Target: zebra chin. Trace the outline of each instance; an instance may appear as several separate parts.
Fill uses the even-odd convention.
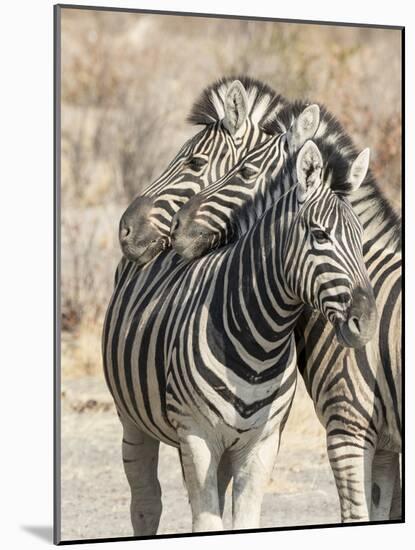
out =
[[[203,233],[199,232],[194,236],[186,234],[179,230],[171,232],[171,243],[174,250],[185,260],[193,260],[201,257],[213,250],[212,244],[214,235],[210,233]]]
[[[150,243],[137,245],[130,243],[120,243],[123,255],[130,261],[135,262],[139,267],[149,262],[157,256],[161,252],[169,248],[170,244],[170,240],[166,237],[160,237],[157,239],[153,239]]]
[[[172,245],[174,250],[184,259],[189,261],[197,259],[203,256],[211,251],[210,245],[208,241],[199,237],[195,239],[178,239],[172,240]]]

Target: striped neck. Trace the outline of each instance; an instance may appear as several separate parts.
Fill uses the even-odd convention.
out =
[[[224,294],[226,317],[231,331],[241,333],[249,344],[249,353],[264,361],[264,368],[268,368],[267,360],[282,358],[287,351],[287,342],[291,341],[295,324],[303,309],[303,304],[289,292],[283,269],[283,252],[290,222],[296,211],[294,205],[296,201],[280,201],[264,214],[257,224],[234,245],[228,249],[229,259],[226,266]]]
[[[242,237],[264,214],[268,210],[293,188],[296,183],[294,175],[295,174],[293,160],[289,155],[281,154],[277,161],[274,162],[269,171],[269,175],[259,189],[254,193],[253,197],[244,203],[233,216],[233,224],[232,233]],[[283,149],[286,137],[282,135],[281,139],[282,149]]]
[[[373,177],[369,177],[351,198],[351,203],[363,226],[364,232],[363,248],[365,257],[373,252],[377,250],[382,249],[389,253],[401,255],[401,220],[394,211],[389,202],[385,199]]]

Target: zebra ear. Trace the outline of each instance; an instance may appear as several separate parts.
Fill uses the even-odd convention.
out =
[[[290,153],[295,153],[301,148],[306,141],[313,138],[320,122],[320,107],[316,104],[312,104],[304,109],[300,115],[295,120],[287,135],[288,144]]]
[[[360,153],[351,165],[349,174],[348,181],[351,187],[350,192],[352,193],[358,189],[365,178],[369,167],[370,153],[370,149],[366,148]]]
[[[248,98],[244,87],[239,80],[235,80],[227,90],[224,103],[224,108],[225,114],[222,123],[232,135],[236,133],[246,120],[248,113]]]
[[[298,184],[298,196],[299,202],[304,202],[307,198],[312,190],[320,183],[320,179],[323,162],[321,154],[317,146],[313,141],[309,140],[304,144],[297,157],[296,168]]]

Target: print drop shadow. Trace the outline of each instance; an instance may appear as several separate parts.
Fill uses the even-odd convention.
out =
[[[38,538],[47,542],[52,543],[53,541],[53,527],[50,525],[22,525],[21,528],[22,530],[27,532]]]

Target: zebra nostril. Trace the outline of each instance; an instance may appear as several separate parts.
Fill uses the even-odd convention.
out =
[[[127,239],[131,232],[131,228],[127,226],[125,226],[121,228],[120,233],[120,239],[121,241],[125,241]]]
[[[351,317],[348,321],[348,325],[350,330],[353,334],[360,335],[361,332],[360,321],[357,317]]]
[[[351,298],[349,294],[345,292],[344,293],[340,293],[338,296],[338,302],[342,304],[347,304],[350,302]]]

